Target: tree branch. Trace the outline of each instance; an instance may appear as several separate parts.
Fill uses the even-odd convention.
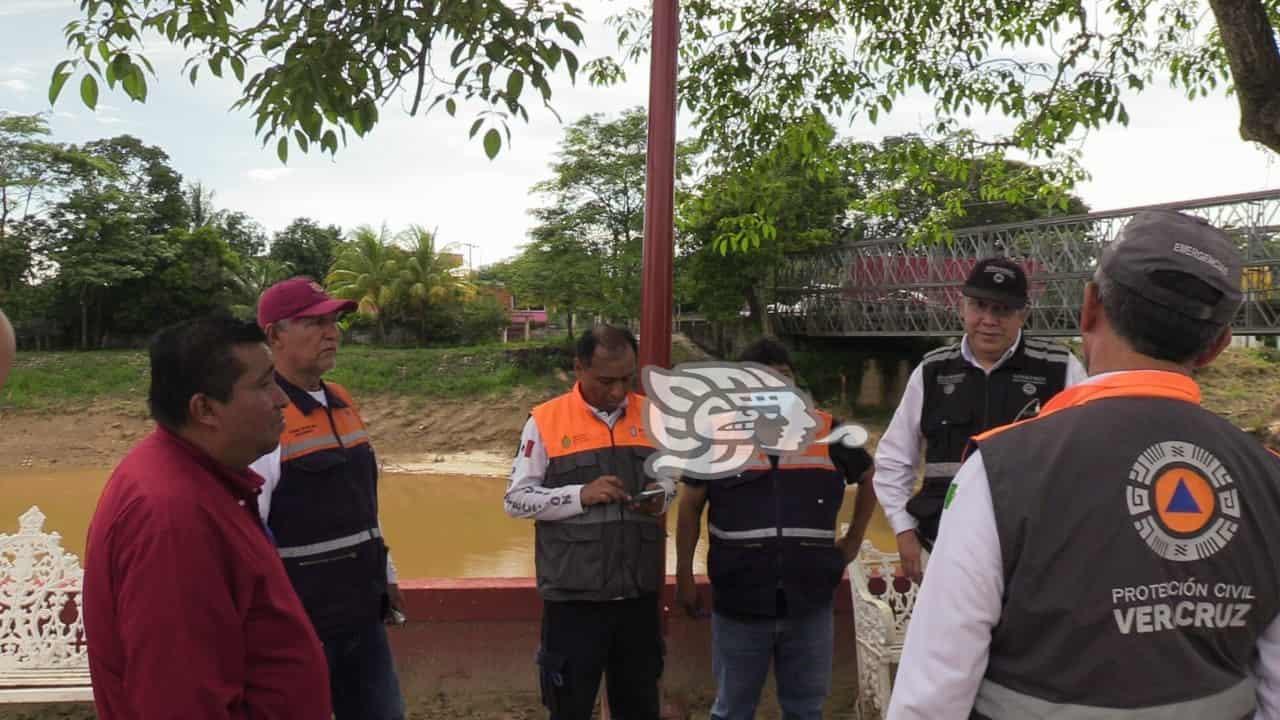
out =
[[[1258,142],[1276,152],[1280,152],[1280,51],[1277,47],[1275,35],[1277,29],[1273,27],[1261,0],[1210,0],[1230,67],[1241,111],[1240,134],[1244,139]]]

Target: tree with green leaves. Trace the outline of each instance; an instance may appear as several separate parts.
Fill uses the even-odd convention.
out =
[[[262,294],[271,286],[294,275],[294,269],[286,263],[266,257],[249,257],[240,263],[229,282],[232,298],[230,305],[231,312],[243,320],[255,320],[257,311],[257,303]]]
[[[906,237],[919,227],[942,221],[944,230],[987,224],[1027,221],[1053,213],[1052,209],[998,199],[969,201],[969,197],[983,197],[984,189],[963,184],[944,173],[899,177],[895,160],[905,147],[919,154],[933,151],[923,139],[911,136],[891,138],[880,144],[839,141],[832,126],[816,114],[786,129],[777,144],[746,165],[709,175],[679,208],[678,223],[681,252],[679,260],[680,300],[694,303],[709,318],[721,321],[736,317],[745,304],[752,324],[764,333],[768,333],[768,302],[793,303],[793,298],[768,296],[773,271],[787,254],[814,250],[851,240]],[[1022,176],[1040,181],[1024,190],[1028,197],[1038,197],[1047,183],[1037,168],[1017,163],[1001,163],[992,168],[976,160],[968,183],[979,185],[988,174],[1014,167]],[[1068,195],[1066,212],[1085,212],[1088,208],[1077,198]]]
[[[45,139],[50,133],[45,119],[39,115],[22,115],[0,112],[0,242],[4,239],[11,222],[15,223],[25,221],[38,211],[49,185],[49,178],[54,170],[61,147]]]
[[[169,166],[167,153],[127,135],[92,142],[73,149],[95,160],[65,168],[61,178],[63,197],[50,211],[51,232],[48,245],[40,249],[57,265],[57,281],[74,299],[79,308],[80,346],[86,349],[98,345],[111,326],[112,314],[104,311],[127,283],[146,277],[177,256],[179,249],[165,239],[169,231],[187,228],[190,214],[183,196],[181,176]],[[91,337],[90,325],[98,330]]]
[[[435,232],[413,224],[398,237],[406,247],[398,264],[399,274],[395,281],[394,296],[403,304],[405,316],[414,321],[417,327],[420,341],[425,343],[428,339],[428,329],[433,315],[454,313],[460,314],[459,308],[476,296],[476,287],[468,280],[455,273],[462,263],[460,257],[437,249]]]
[[[214,223],[229,247],[240,257],[245,259],[261,257],[266,251],[267,237],[265,229],[248,214],[241,211],[223,211],[216,214]]]
[[[375,318],[378,342],[384,342],[386,337],[386,323],[388,312],[394,307],[401,260],[385,226],[379,231],[366,224],[353,231],[350,240],[340,248],[333,265],[324,282],[333,297],[355,301],[358,305],[357,312]]]
[[[275,234],[268,253],[270,259],[288,266],[298,275],[304,275],[319,281],[324,279],[333,263],[337,251],[342,242],[342,229],[335,225],[321,226],[311,218],[296,218],[283,230]]]
[[[528,107],[535,102],[551,108],[552,83],[562,70],[573,81],[580,67],[573,49],[582,42],[581,13],[574,5],[556,0],[531,0],[515,5],[499,0],[478,0],[466,3],[354,2],[343,0],[293,0],[261,4],[238,0],[82,0],[80,16],[65,27],[69,57],[54,67],[49,92],[52,102],[76,76],[82,101],[92,109],[97,104],[102,84],[119,88],[134,101],[145,101],[154,68],[145,53],[143,37],[154,34],[190,52],[183,71],[194,85],[202,69],[221,78],[229,71],[243,92],[235,107],[249,108],[264,143],[274,140],[280,160],[286,162],[291,141],[305,153],[312,145],[334,154],[349,129],[362,137],[379,122],[379,108],[389,102],[403,102],[412,116],[441,105],[452,117],[464,103],[477,107],[471,137],[488,125],[482,141],[491,158],[498,152],[512,119],[528,119]]]
[[[966,188],[977,159],[988,174],[978,186],[986,198],[967,188],[955,194],[953,206],[991,198],[1063,208],[1069,188],[1085,174],[1070,144],[1088,130],[1110,123],[1128,123],[1127,97],[1168,76],[1192,98],[1229,89],[1240,102],[1242,136],[1280,153],[1280,57],[1276,37],[1280,24],[1278,0],[1165,0],[1101,3],[988,0],[816,0],[802,4],[691,0],[681,5],[681,58],[679,94],[723,168],[739,167],[775,145],[789,126],[816,111],[841,122],[862,119],[875,123],[910,98],[924,94],[933,104],[926,146],[899,145],[880,160],[905,178],[945,175]],[[618,18],[621,39],[635,56],[647,51],[649,14],[639,8]],[[973,114],[984,111],[1010,118],[1008,130],[993,137],[979,137],[967,126]],[[1037,167],[1041,183],[1012,165],[997,171],[1009,153],[1026,155]],[[948,222],[938,217],[919,232],[934,239]],[[1027,187],[1035,185],[1044,195],[1027,197]]]
[[[939,236],[956,229],[1029,221],[1046,217],[1086,213],[1090,210],[1078,196],[1060,191],[1043,168],[1007,158],[992,163],[979,158],[954,158],[954,162],[968,166],[965,172],[949,172],[926,165],[910,168],[904,178],[901,157],[933,155],[940,158],[944,153],[919,135],[890,136],[879,144],[857,142],[844,144],[855,190],[851,200],[851,239]]]
[[[193,229],[175,228],[150,242],[164,248],[152,270],[142,277],[131,278],[121,283],[117,292],[110,293],[105,308],[110,317],[109,329],[127,336],[139,338],[148,336],[157,328],[233,305],[240,299],[237,295],[237,279],[243,271],[241,258],[230,248],[216,226],[207,224]]]
[[[531,242],[522,248],[521,253],[506,266],[506,281],[522,306],[542,305],[565,314],[568,319],[567,332],[571,338],[574,332],[574,317],[578,312],[595,313],[606,305],[602,289],[601,276],[604,259],[598,256],[596,247],[585,241],[565,227],[554,222],[552,216],[544,213],[540,224],[531,233]]]
[[[765,293],[772,271],[787,253],[804,251],[831,244],[843,230],[845,214],[855,196],[852,165],[847,149],[837,143],[833,127],[816,115],[787,129],[776,146],[738,169],[713,174],[704,179],[680,206],[677,225],[681,248],[680,272],[689,282],[680,284],[689,295],[680,299],[692,301],[713,320],[734,318],[745,303],[750,313],[750,321],[764,333],[769,332]]]
[[[647,113],[638,107],[627,110],[614,120],[599,114],[585,115],[565,129],[557,157],[551,167],[552,177],[535,185],[531,191],[545,198],[545,205],[532,211],[537,223],[531,233],[537,246],[542,243],[539,258],[560,257],[577,245],[577,252],[594,263],[595,273],[588,286],[598,290],[599,305],[590,309],[616,321],[637,317],[640,303],[640,275],[643,228],[647,135]],[[689,171],[689,147],[679,147],[678,178]],[[542,297],[555,292],[550,288],[539,288]]]
[[[49,208],[58,199],[63,188],[62,178],[71,170],[110,172],[114,169],[105,161],[50,140],[47,122],[43,115],[23,115],[0,111],[0,292],[7,296],[28,280],[41,260],[37,248],[48,234],[48,225],[44,219]]]

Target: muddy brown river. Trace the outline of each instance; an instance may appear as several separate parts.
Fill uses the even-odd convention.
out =
[[[501,508],[506,483],[503,478],[454,475],[383,473],[380,490],[381,521],[401,578],[462,577],[524,577],[533,575],[533,522],[508,518]],[[62,534],[64,548],[82,558],[87,527],[100,492],[109,472],[101,469],[47,471],[10,471],[0,474],[0,533],[17,532],[18,516],[36,504],[48,517],[45,528]],[[867,536],[881,549],[894,549],[892,532],[878,510]],[[669,513],[668,572],[675,569],[674,513]],[[695,561],[695,572],[705,572],[706,530]],[[849,490],[840,514],[841,523],[851,518],[853,489]]]

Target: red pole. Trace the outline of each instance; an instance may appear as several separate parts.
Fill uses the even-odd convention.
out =
[[[653,7],[644,228],[639,364],[642,368],[651,365],[667,368],[671,365],[673,259],[676,93],[678,29],[678,0],[653,0]],[[657,608],[662,634],[666,632],[664,607],[666,566],[664,552],[662,577]],[[602,708],[602,719],[608,720],[609,714],[606,701]],[[665,514],[659,522],[667,522]]]
[[[677,56],[678,32],[678,0],[654,0],[651,56],[643,258],[642,297],[639,362],[641,366],[654,365],[666,368],[671,365],[673,230]]]

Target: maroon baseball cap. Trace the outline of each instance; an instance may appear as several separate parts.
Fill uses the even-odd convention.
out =
[[[299,276],[274,284],[263,293],[258,303],[257,320],[260,327],[264,329],[270,324],[287,319],[318,316],[336,312],[350,312],[358,308],[355,301],[334,299],[326,293],[321,285],[309,277]]]

